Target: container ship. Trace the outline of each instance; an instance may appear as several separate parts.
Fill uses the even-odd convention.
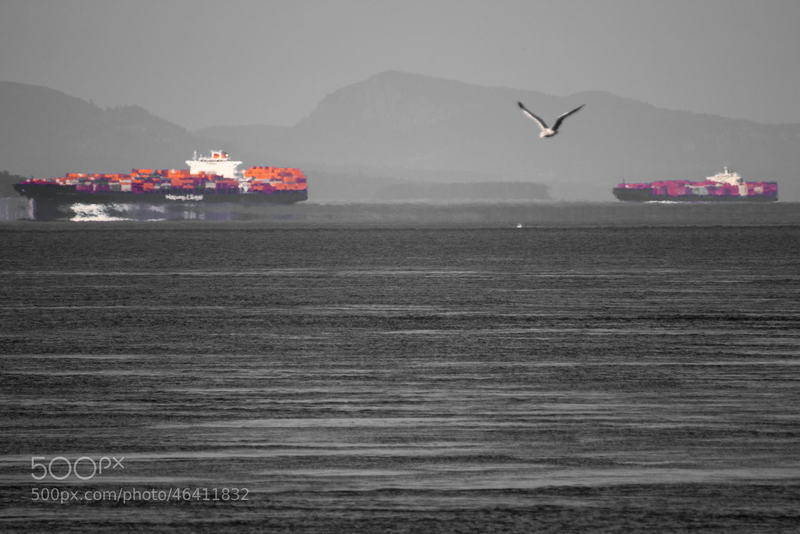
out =
[[[187,160],[188,169],[134,169],[129,173],[68,173],[64,176],[44,179],[34,178],[16,183],[14,187],[19,194],[34,200],[34,210],[52,212],[75,203],[98,204],[169,204],[242,203],[251,204],[274,203],[290,204],[307,199],[307,178],[299,169],[262,166],[253,166],[242,172],[238,168],[242,161],[232,161],[225,150],[212,150],[209,156],[198,156],[196,151],[192,160]]]
[[[752,181],[744,181],[739,174],[724,167],[724,171],[701,181],[681,180],[656,181],[648,183],[622,183],[613,189],[613,193],[619,200],[630,201],[716,202],[720,201],[751,202],[778,201],[778,185],[774,182]]]

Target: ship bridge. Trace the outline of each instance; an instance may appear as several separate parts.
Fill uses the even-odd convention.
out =
[[[737,186],[742,184],[743,182],[741,175],[735,172],[730,171],[728,167],[724,166],[723,172],[707,177],[708,181],[725,184]]]
[[[191,174],[197,174],[202,173],[219,175],[228,178],[235,179],[239,178],[241,173],[236,169],[243,161],[235,161],[230,159],[228,153],[223,150],[212,150],[210,155],[198,157],[196,150],[192,160],[185,160],[189,167]]]

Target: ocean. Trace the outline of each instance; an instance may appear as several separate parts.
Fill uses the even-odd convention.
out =
[[[795,532],[800,526],[800,233],[796,206],[583,206],[548,204],[495,210],[472,207],[443,218],[435,206],[386,209],[399,215],[382,225],[378,207],[360,215],[347,206],[325,207],[326,216],[245,222],[49,223],[26,221],[0,223],[0,422],[0,529],[4,532],[580,532]]]

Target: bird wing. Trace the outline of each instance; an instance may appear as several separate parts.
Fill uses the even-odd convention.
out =
[[[537,122],[542,130],[548,129],[548,127],[544,120],[539,117],[526,108],[521,102],[518,102],[518,106],[522,109],[523,113],[525,114]]]
[[[569,116],[575,113],[584,107],[584,105],[582,105],[570,111],[559,116],[556,120],[553,127],[553,130],[558,130],[558,129],[563,121],[565,119]]]

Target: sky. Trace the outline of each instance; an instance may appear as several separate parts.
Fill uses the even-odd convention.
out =
[[[582,91],[602,90],[663,107],[773,123],[800,122],[800,1],[791,0],[267,0],[0,0],[0,80],[44,85],[104,106],[139,105],[157,115],[191,129],[215,125],[250,124],[292,125],[308,115],[327,94],[386,70],[399,70],[490,86],[532,90],[563,96]]]

